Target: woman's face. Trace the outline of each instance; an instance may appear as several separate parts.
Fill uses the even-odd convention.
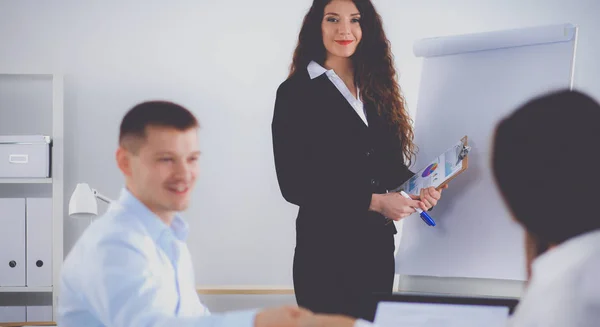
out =
[[[322,34],[324,46],[327,52],[327,59],[332,56],[345,58],[349,58],[355,53],[356,49],[362,38],[362,32],[360,24],[360,14],[352,0],[333,0],[324,8],[324,15],[322,23]]]

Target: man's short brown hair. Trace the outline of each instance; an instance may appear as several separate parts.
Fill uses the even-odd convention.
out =
[[[193,128],[199,127],[199,123],[193,114],[187,109],[175,103],[166,101],[146,101],[135,106],[127,112],[122,121],[120,127],[119,144],[132,153],[137,153],[146,136],[146,129],[148,126],[169,127],[184,131]]]

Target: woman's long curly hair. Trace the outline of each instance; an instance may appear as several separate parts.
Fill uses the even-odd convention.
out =
[[[401,93],[393,60],[390,44],[383,29],[381,18],[370,0],[352,0],[361,14],[360,25],[362,32],[362,39],[352,57],[355,75],[355,82],[360,88],[362,98],[374,105],[377,111],[389,124],[391,129],[395,131],[400,140],[401,150],[405,160],[409,166],[416,155],[416,148],[413,142],[414,135],[411,120],[405,106],[405,99]],[[326,58],[326,50],[323,43],[321,26],[326,5],[333,0],[314,0],[312,5],[305,17],[302,25],[290,70],[290,76],[306,68],[312,59],[323,66]]]

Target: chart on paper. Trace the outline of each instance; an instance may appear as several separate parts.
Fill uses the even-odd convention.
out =
[[[463,161],[459,159],[463,143],[459,141],[453,146],[436,158],[424,168],[419,171],[401,187],[406,193],[417,195],[419,194],[422,188],[433,187],[438,187],[453,176],[463,168]]]

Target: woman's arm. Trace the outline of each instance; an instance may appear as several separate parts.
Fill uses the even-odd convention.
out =
[[[340,174],[339,169],[326,158],[313,158],[312,154],[319,145],[319,138],[324,135],[315,135],[316,131],[314,125],[315,117],[310,117],[310,110],[302,107],[301,95],[289,83],[284,83],[278,88],[275,106],[272,127],[273,146],[276,171],[279,185],[283,196],[288,202],[301,206],[310,207],[340,214],[333,214],[332,217],[344,217],[343,213],[367,212],[371,203],[372,195],[370,181],[362,176],[355,176],[351,174]]]

